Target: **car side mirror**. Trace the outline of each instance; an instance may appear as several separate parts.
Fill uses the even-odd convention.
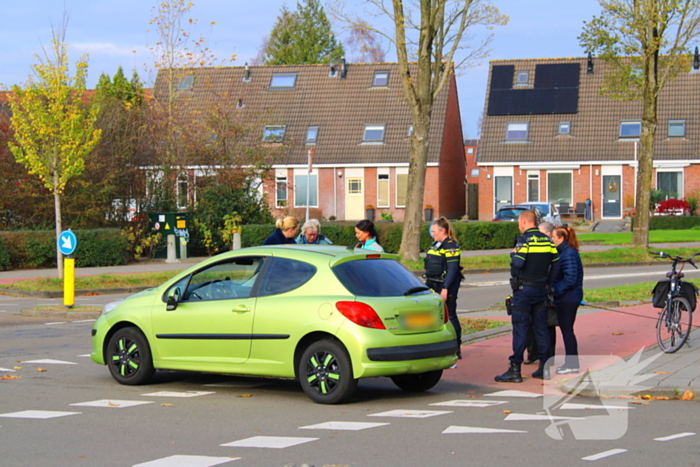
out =
[[[175,288],[171,290],[167,297],[166,308],[167,311],[172,311],[176,309],[178,305],[180,298],[181,293],[179,287],[175,287]]]

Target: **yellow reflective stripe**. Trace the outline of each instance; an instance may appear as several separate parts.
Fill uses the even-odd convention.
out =
[[[546,254],[552,253],[551,249],[547,246],[542,246],[536,245],[538,246],[530,246],[529,251],[531,253],[548,253]]]

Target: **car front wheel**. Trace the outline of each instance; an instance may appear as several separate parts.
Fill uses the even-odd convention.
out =
[[[312,344],[304,351],[299,364],[298,373],[301,385],[307,396],[316,403],[325,404],[336,404],[344,402],[351,398],[357,386],[357,379],[353,378],[353,373],[350,358],[345,348],[340,344],[330,340],[321,340]]]
[[[436,370],[420,374],[413,374],[392,376],[391,379],[398,387],[405,391],[412,392],[423,392],[428,390],[435,386],[440,381],[442,374],[442,370]]]
[[[107,348],[107,364],[113,378],[118,382],[125,385],[140,385],[149,382],[154,373],[153,363],[150,348],[144,335],[136,327],[126,327],[115,332],[110,339]]]

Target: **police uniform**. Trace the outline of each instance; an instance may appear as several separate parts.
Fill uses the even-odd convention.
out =
[[[457,336],[458,349],[461,349],[461,327],[457,315],[456,308],[457,297],[460,284],[462,278],[460,260],[461,251],[456,240],[451,238],[447,238],[441,242],[436,241],[432,243],[426,253],[425,261],[426,279],[426,285],[439,294],[443,288],[447,288],[447,296],[446,305],[448,312],[449,319],[455,329]],[[461,350],[458,350],[458,354],[461,358]]]
[[[540,378],[546,370],[545,364],[551,353],[551,345],[547,323],[548,312],[546,306],[548,291],[547,287],[555,276],[559,267],[559,258],[557,250],[550,238],[536,228],[530,228],[519,237],[511,257],[511,285],[513,292],[511,303],[512,314],[513,354],[509,358],[511,365],[509,372],[496,377],[496,381],[521,382],[520,367],[528,341],[528,331],[531,321],[539,351],[540,367],[532,376]],[[517,379],[513,374],[517,368]]]

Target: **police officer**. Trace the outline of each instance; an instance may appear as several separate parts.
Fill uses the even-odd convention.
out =
[[[455,329],[457,336],[457,356],[461,359],[461,328],[456,310],[457,297],[462,276],[460,262],[461,251],[458,243],[455,239],[454,231],[449,221],[444,217],[440,217],[431,224],[430,233],[434,240],[427,251],[425,259],[426,285],[441,295],[446,304],[450,321]]]
[[[528,328],[532,322],[539,353],[539,368],[531,376],[535,378],[549,379],[549,368],[546,364],[551,354],[551,345],[547,323],[548,312],[546,306],[549,285],[559,269],[559,257],[555,246],[549,238],[536,227],[537,218],[535,212],[529,210],[521,213],[518,219],[519,229],[522,235],[518,238],[514,250],[511,254],[511,287],[513,291],[511,306],[512,313],[513,353],[509,358],[510,364],[508,371],[495,377],[496,382],[522,382],[521,366],[525,349],[527,345]]]

